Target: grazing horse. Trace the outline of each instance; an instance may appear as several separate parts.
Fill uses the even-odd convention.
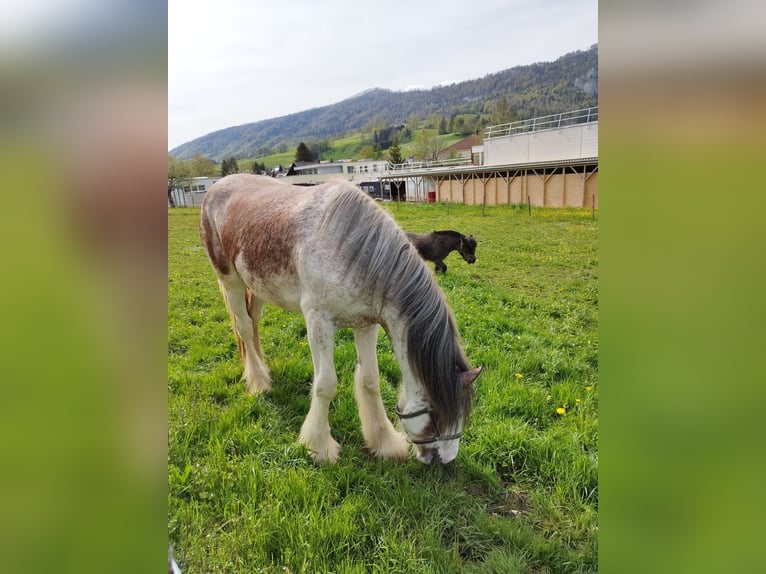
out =
[[[444,464],[457,456],[460,436],[471,409],[473,386],[482,368],[471,369],[460,343],[456,322],[436,281],[392,217],[357,187],[340,181],[309,187],[293,186],[268,177],[239,174],[223,178],[210,188],[201,206],[200,233],[238,337],[247,388],[253,393],[270,390],[271,381],[259,339],[259,322],[265,302],[304,314],[314,370],[311,405],[298,437],[317,461],[335,462],[341,448],[331,435],[328,419],[329,405],[336,393],[337,377],[333,360],[335,331],[343,327],[353,327],[358,359],[354,385],[365,445],[380,458],[403,459],[409,452],[408,441],[415,445],[417,458],[428,465],[435,456]],[[396,430],[386,415],[381,396],[376,347],[380,325],[389,337],[402,373],[401,391],[396,408],[407,438]]]
[[[477,244],[472,235],[466,236],[456,231],[450,230],[434,231],[428,234],[420,234],[409,232],[405,233],[409,239],[415,246],[421,257],[435,263],[435,271],[446,273],[447,267],[443,260],[453,251],[458,251],[465,261],[470,264],[476,262],[475,251]]]

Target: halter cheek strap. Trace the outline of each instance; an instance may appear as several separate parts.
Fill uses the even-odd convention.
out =
[[[428,413],[433,427],[435,431],[435,437],[428,439],[408,439],[408,441],[414,444],[428,444],[443,440],[454,440],[458,439],[462,436],[462,432],[451,435],[441,436],[434,412],[430,408],[426,408],[410,413],[403,413],[397,404],[396,409],[396,413],[400,419],[405,419],[414,418]]]

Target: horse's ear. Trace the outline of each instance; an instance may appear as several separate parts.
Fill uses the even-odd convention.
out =
[[[463,388],[467,388],[471,386],[476,380],[483,370],[483,366],[479,366],[479,367],[466,371],[461,374],[461,380]]]

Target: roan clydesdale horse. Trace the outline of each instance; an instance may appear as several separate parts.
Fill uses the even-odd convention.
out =
[[[207,193],[202,205],[200,224],[201,237],[228,307],[242,354],[246,384],[251,393],[270,391],[272,382],[259,338],[259,323],[265,302],[304,314],[314,370],[311,405],[298,437],[317,461],[335,462],[341,446],[332,437],[328,417],[330,401],[334,398],[338,381],[333,360],[335,331],[344,327],[353,328],[358,360],[355,376],[355,395],[358,405],[363,436],[369,450],[378,457],[400,459],[408,456],[408,442],[414,444],[418,460],[429,464],[434,458],[445,464],[456,458],[463,427],[470,414],[474,382],[482,368],[471,368],[462,347],[455,319],[438,284],[393,218],[364,192],[349,183],[335,182],[309,187],[292,186],[268,177],[239,174],[220,179]],[[403,377],[396,410],[405,434],[400,434],[388,419],[381,397],[376,343],[381,325],[389,338]]]

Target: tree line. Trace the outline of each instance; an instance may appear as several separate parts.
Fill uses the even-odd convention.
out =
[[[408,122],[388,126],[380,119],[364,126],[362,134],[363,145],[357,157],[379,160],[385,155],[391,164],[402,164],[405,160],[402,155],[400,144],[413,141],[413,156],[415,160],[434,161],[440,159],[446,147],[443,135],[457,131],[461,136],[477,133],[487,125],[495,125],[512,122],[516,119],[516,115],[504,96],[493,106],[489,118],[468,124],[459,116],[446,117],[433,114],[423,121],[416,115],[409,117]],[[219,164],[201,154],[195,154],[189,161],[168,155],[168,199],[171,206],[175,207],[172,191],[176,189],[190,189],[192,179],[196,177],[221,177],[240,172],[238,161],[234,156],[227,157]],[[294,162],[299,163],[320,162],[322,152],[332,147],[329,140],[307,144],[301,141],[295,149]],[[282,166],[270,172],[263,162],[254,161],[249,173],[271,175],[284,171]],[[418,127],[415,137],[410,124]],[[466,131],[466,125],[471,127]]]
[[[280,117],[223,129],[184,144],[170,151],[173,156],[188,157],[198,152],[214,159],[255,157],[286,152],[303,140],[311,149],[311,142],[321,142],[350,133],[358,133],[365,126],[374,126],[382,121],[387,127],[405,123],[414,134],[415,128],[410,119],[416,116],[420,123],[438,122],[433,127],[443,133],[474,133],[493,122],[490,118],[503,96],[519,120],[598,105],[598,46],[594,45],[589,50],[572,52],[552,61],[516,67],[476,79],[425,90],[402,92],[374,89],[335,104]],[[378,128],[377,143],[374,130],[367,130],[371,146],[379,145],[385,150],[393,135]],[[399,133],[400,143],[407,136]]]
[[[413,141],[412,129],[407,125],[411,122],[420,129],[414,137],[413,154],[415,159],[432,161],[438,159],[445,148],[443,134],[454,133],[454,127],[466,126],[463,122],[458,122],[455,115],[449,119],[434,114],[423,122],[415,115],[410,117],[407,124],[398,124],[389,126],[380,120],[365,126],[362,138],[363,146],[357,155],[362,158],[379,159],[388,151],[388,160],[393,164],[400,164],[404,162],[399,144]],[[219,164],[199,153],[187,160],[168,155],[168,198],[173,207],[172,189],[188,189],[194,177],[223,177],[240,171],[237,159],[233,156],[226,158]],[[301,141],[296,148],[294,162],[319,162],[322,153],[331,147],[329,139],[309,144]],[[504,96],[494,107],[488,121],[496,125],[513,121],[516,117]],[[254,161],[249,172],[256,174],[269,174],[264,162]],[[471,131],[457,132],[464,136],[479,132],[481,128],[469,123]],[[477,124],[483,127],[483,122]]]

